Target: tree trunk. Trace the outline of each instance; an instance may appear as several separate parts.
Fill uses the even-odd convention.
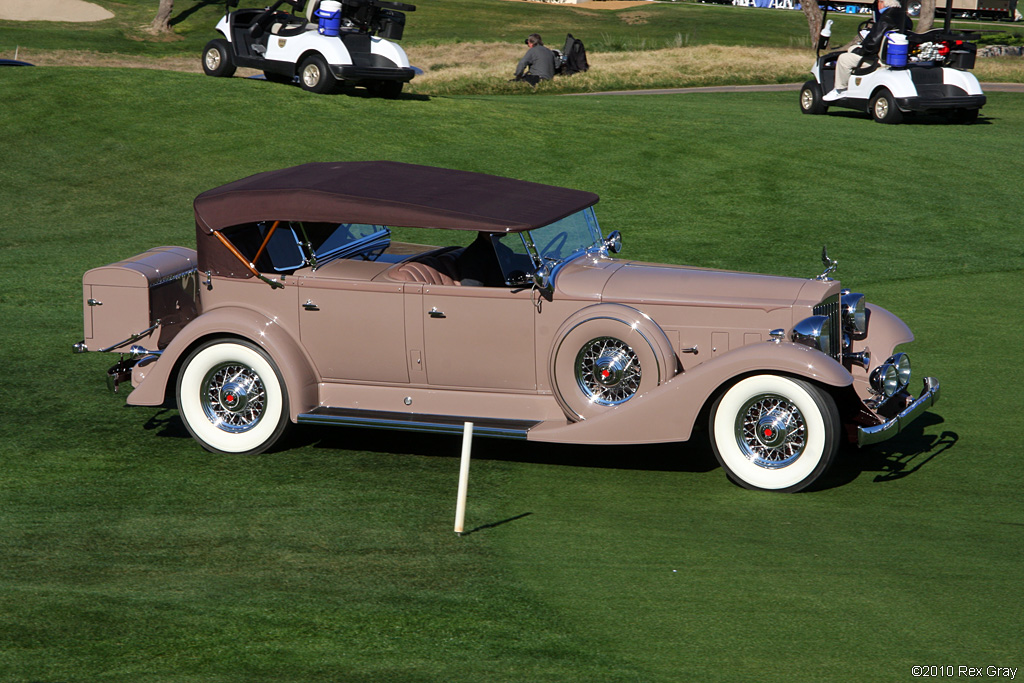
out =
[[[157,14],[151,25],[151,30],[155,33],[167,33],[171,32],[170,20],[173,9],[174,0],[159,0],[159,6]]]
[[[915,32],[920,33],[926,32],[933,27],[936,7],[936,0],[921,0],[921,6]]]
[[[816,47],[822,24],[822,12],[819,7],[817,0],[802,0],[802,10],[807,19],[809,28],[812,48]]]

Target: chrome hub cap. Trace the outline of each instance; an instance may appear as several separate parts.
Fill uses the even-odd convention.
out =
[[[321,77],[320,70],[317,65],[311,64],[306,66],[302,73],[303,82],[308,87],[315,87],[319,82]]]
[[[887,100],[881,97],[876,100],[875,105],[875,114],[876,118],[881,119],[885,118],[888,113],[889,109]]]
[[[212,423],[222,430],[235,433],[248,431],[257,425],[266,410],[266,395],[264,386],[258,375],[250,368],[237,364],[223,364],[211,370],[203,380],[201,402],[205,413]]]
[[[813,104],[813,94],[810,89],[804,89],[801,94],[801,104],[804,110],[810,109]]]
[[[636,353],[626,344],[620,340],[609,337],[601,337],[592,340],[583,346],[577,356],[575,366],[575,375],[579,387],[591,402],[603,405],[617,405],[631,398],[639,389],[641,378],[641,367]]]
[[[213,71],[219,68],[221,61],[220,52],[216,49],[211,49],[206,52],[205,60],[207,68],[212,71]]]
[[[744,455],[755,465],[769,469],[776,469],[788,466],[798,459],[806,446],[806,423],[798,408],[783,397],[775,395],[763,395],[752,398],[737,415],[736,432],[737,442]]]

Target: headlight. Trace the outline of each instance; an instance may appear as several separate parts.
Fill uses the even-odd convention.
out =
[[[895,394],[899,388],[899,378],[897,368],[890,363],[885,363],[877,368],[871,373],[870,382],[872,388],[874,392],[882,395],[887,398]]]
[[[872,372],[870,378],[871,390],[887,398],[908,387],[911,376],[911,368],[909,357],[903,353],[897,353],[890,357],[887,361]]]
[[[844,292],[841,298],[841,305],[843,325],[846,331],[853,335],[864,335],[867,331],[867,323],[866,300],[865,295],[857,293]]]
[[[909,358],[905,353],[896,353],[890,361],[897,369],[900,388],[904,388],[909,385],[911,377],[911,366]]]
[[[814,315],[801,321],[794,326],[791,338],[794,343],[802,344],[821,351],[827,354],[830,349],[829,317],[822,315]]]

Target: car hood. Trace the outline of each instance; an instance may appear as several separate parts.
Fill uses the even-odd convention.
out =
[[[768,310],[797,305],[813,306],[831,293],[838,292],[839,284],[835,281],[823,281],[642,262],[604,261],[576,264],[565,269],[558,281],[559,290],[571,296],[576,289],[583,298],[591,298],[598,291],[602,301],[641,304],[682,304],[708,307],[757,308]]]

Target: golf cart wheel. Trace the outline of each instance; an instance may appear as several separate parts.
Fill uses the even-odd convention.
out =
[[[217,77],[230,77],[235,73],[236,69],[232,59],[229,45],[225,39],[213,39],[204,48],[202,59],[203,70],[207,75]]]
[[[896,104],[895,100],[890,92],[886,89],[881,89],[870,100],[869,110],[874,120],[879,123],[892,124],[900,123],[903,119],[903,115]]]
[[[802,113],[814,115],[823,114],[828,111],[828,107],[823,100],[823,96],[820,85],[815,80],[810,80],[803,85],[800,94],[800,105]]]
[[[334,92],[336,88],[336,80],[332,74],[326,62],[321,56],[314,54],[305,59],[302,63],[299,70],[299,79],[301,87],[305,90],[312,92],[323,94]]]

